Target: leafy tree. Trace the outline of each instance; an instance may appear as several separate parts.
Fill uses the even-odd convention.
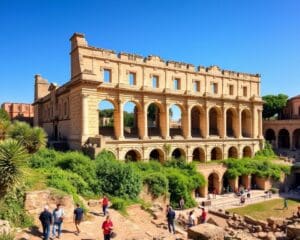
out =
[[[20,142],[11,139],[7,139],[0,143],[0,198],[4,197],[8,191],[10,191],[19,181],[22,175],[21,167],[25,165],[27,158],[28,160],[28,155],[26,149],[22,146]]]
[[[8,114],[4,109],[0,108],[0,120],[10,121],[10,118]]]
[[[148,116],[149,120],[154,121],[155,121],[156,116],[158,109],[158,107],[154,104],[150,104],[148,108]]]
[[[264,104],[263,114],[263,118],[267,119],[272,117],[277,114],[279,114],[283,111],[282,110],[286,105],[288,98],[288,96],[284,94],[280,94],[276,95],[269,95],[263,96]]]
[[[16,121],[9,127],[8,132],[8,136],[13,139],[15,139],[23,144],[26,149],[27,149],[29,153],[33,153],[38,151],[40,148],[45,146],[46,144],[46,135],[45,131],[41,128],[40,127],[36,127],[32,128],[28,123]]]
[[[131,127],[135,126],[134,125],[134,113],[130,113],[126,111],[124,111],[124,126]]]
[[[103,109],[105,110],[100,110],[99,113],[99,117],[106,117],[110,118],[113,117],[114,109]]]

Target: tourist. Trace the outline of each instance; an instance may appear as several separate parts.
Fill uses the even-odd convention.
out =
[[[104,195],[104,196],[101,203],[102,204],[102,208],[103,214],[105,217],[106,215],[108,211],[107,212],[109,202],[108,198]]]
[[[298,206],[298,210],[296,215],[298,219],[299,217],[300,219],[300,206]]]
[[[172,233],[172,231],[175,235],[175,218],[176,214],[174,210],[173,210],[171,206],[169,206],[167,214],[166,218],[167,216],[168,228],[169,232]]]
[[[213,188],[213,199],[217,199],[216,198],[217,191],[216,188]]]
[[[57,233],[57,237],[60,238],[62,229],[62,225],[64,218],[64,211],[62,207],[61,208],[61,204],[57,204],[57,207],[54,209],[53,214],[53,222],[52,235],[54,239],[56,236],[56,231]]]
[[[200,223],[202,224],[206,222],[207,217],[207,213],[205,208],[202,208],[202,211],[200,219],[201,220]]]
[[[245,202],[245,200],[246,200],[244,195],[241,195],[240,199],[240,203],[242,206]]]
[[[183,210],[184,209],[184,205],[185,203],[183,197],[181,197],[179,203],[180,209]]]
[[[105,218],[107,219],[103,222],[102,227],[104,238],[104,240],[110,240],[113,228],[113,224],[109,216],[109,215]]]
[[[49,211],[49,207],[47,205],[44,207],[44,211],[40,214],[39,219],[41,222],[43,230],[43,238],[44,240],[48,240],[49,239],[50,231],[50,226],[52,223],[52,216],[50,212]]]
[[[193,210],[189,212],[188,221],[188,228],[195,226],[196,224],[194,213],[194,210]]]
[[[80,229],[79,226],[83,218],[84,211],[83,210],[78,203],[77,205],[76,203],[76,209],[74,211],[74,221],[77,232],[78,235],[80,233]]]
[[[286,198],[284,198],[284,205],[283,209],[288,209],[288,202]]]
[[[273,191],[269,190],[268,195],[269,198],[272,198],[272,192]]]

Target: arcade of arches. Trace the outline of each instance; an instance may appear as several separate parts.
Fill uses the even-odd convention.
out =
[[[285,149],[296,150],[300,150],[300,122],[299,120],[299,124],[292,125],[290,124],[286,124],[288,125],[283,124],[280,126],[268,126],[268,121],[266,121],[265,126],[264,134],[266,141],[267,141],[272,144],[273,147],[277,149]]]

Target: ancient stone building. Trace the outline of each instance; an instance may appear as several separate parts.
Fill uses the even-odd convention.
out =
[[[6,102],[1,105],[1,108],[5,110],[8,114],[11,120],[16,120],[25,121],[29,123],[29,124],[33,124],[33,122],[34,110],[32,105],[27,103],[16,103]]]
[[[288,99],[286,107],[283,110],[278,120],[264,120],[263,125],[265,139],[271,143],[275,149],[288,150],[300,150],[300,95]]]
[[[83,34],[75,33],[71,38],[71,76],[69,81],[60,87],[44,79],[39,75],[35,75],[35,100],[34,104],[35,118],[35,125],[42,126],[47,132],[51,139],[66,139],[72,149],[79,149],[83,146],[92,147],[96,153],[103,149],[110,150],[119,160],[143,160],[156,159],[162,162],[169,157],[183,157],[190,161],[204,162],[229,158],[252,157],[263,145],[262,124],[262,100],[260,96],[260,76],[256,74],[249,74],[223,70],[216,66],[206,67],[196,67],[191,64],[164,60],[157,56],[142,57],[138,55],[126,53],[116,53],[110,50],[89,46]],[[205,170],[207,176],[212,178],[211,182],[221,189],[222,178],[224,173],[223,168],[218,172],[213,167]],[[99,105],[103,101],[108,101],[112,106],[111,121],[104,120],[108,115],[99,115]],[[124,106],[130,101],[134,106],[132,127],[125,126],[124,119],[127,113]],[[178,106],[182,115],[178,119],[170,120],[172,114],[170,110],[173,105]]]

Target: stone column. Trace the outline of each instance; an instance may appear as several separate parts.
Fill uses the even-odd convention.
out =
[[[148,121],[147,110],[147,106],[144,106],[143,117],[144,124],[143,125],[144,131],[143,129],[143,134],[142,139],[146,139],[144,140],[148,139]]]
[[[187,106],[185,110],[185,113],[182,114],[183,118],[182,118],[183,120],[182,125],[184,138],[188,139],[191,138],[191,108]]]
[[[226,127],[227,123],[226,109],[227,108],[223,107],[223,114],[222,112],[223,116],[223,124],[222,122],[223,126],[223,131],[221,135],[222,138],[226,138],[227,136],[227,125]]]
[[[116,112],[116,116],[117,116],[114,120],[115,127],[115,131],[116,139],[120,140],[124,139],[124,127],[123,110],[123,103],[120,101],[119,100],[118,107],[118,111]]]
[[[238,130],[237,134],[238,138],[242,138],[242,109],[239,108],[238,111]]]
[[[170,105],[169,104],[165,104],[165,109],[164,120],[165,118],[164,124],[164,128],[163,126],[164,131],[163,138],[166,139],[170,139],[170,124],[169,113],[169,109]]]
[[[90,95],[82,93],[82,98],[82,137],[87,137],[88,135],[88,122],[89,118],[88,113],[88,96]]]
[[[205,130],[206,128],[206,133],[204,133],[205,138],[209,138],[209,107],[206,107],[205,114],[206,123],[206,127]]]

